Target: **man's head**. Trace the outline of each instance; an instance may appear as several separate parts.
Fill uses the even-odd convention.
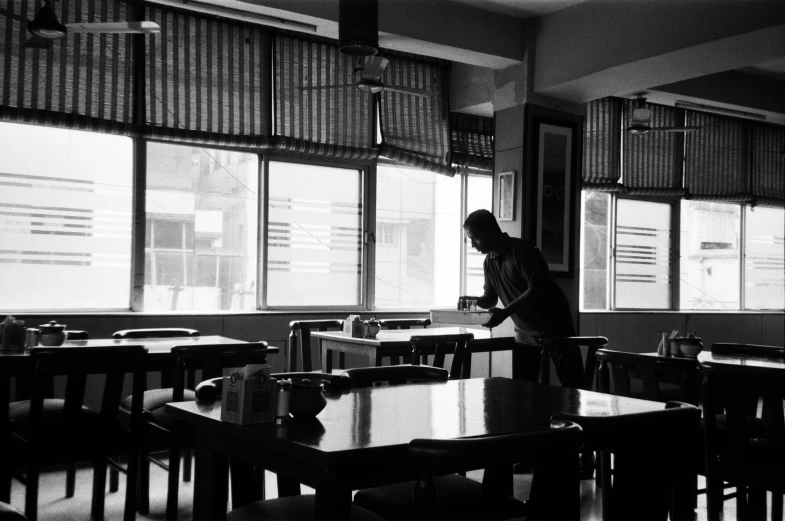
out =
[[[469,240],[474,248],[481,253],[486,254],[497,248],[501,243],[503,235],[501,230],[493,214],[487,210],[483,209],[472,212],[464,222],[463,227]]]

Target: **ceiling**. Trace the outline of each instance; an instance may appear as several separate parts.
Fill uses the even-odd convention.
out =
[[[652,102],[668,104],[683,101],[762,114],[770,121],[785,125],[785,11],[785,2],[778,0],[379,0],[380,47],[444,58],[478,72],[465,84],[487,100],[474,106],[491,116],[499,89],[506,88],[517,67],[527,69],[518,75],[516,89],[524,88],[539,95],[578,104],[606,96],[631,96],[644,92]],[[203,0],[207,3],[313,24],[317,35],[337,39],[338,0]],[[451,85],[453,92],[465,86]],[[526,53],[534,47],[534,57]]]

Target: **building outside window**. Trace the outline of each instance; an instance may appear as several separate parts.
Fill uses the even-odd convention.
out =
[[[0,123],[0,139],[4,151],[0,156],[0,234],[0,306],[10,310],[127,310],[130,304],[132,224],[132,140],[126,137],[36,126]]]
[[[144,311],[182,311],[251,310],[256,308],[258,160],[256,155],[222,150],[155,143],[149,143],[147,163]]]

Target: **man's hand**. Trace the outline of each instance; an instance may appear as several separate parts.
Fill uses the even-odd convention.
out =
[[[495,327],[499,325],[506,319],[510,316],[506,310],[495,307],[493,307],[487,310],[493,315],[486,323],[482,324],[484,327],[491,328]]]

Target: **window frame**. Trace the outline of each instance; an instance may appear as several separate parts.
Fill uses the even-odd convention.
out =
[[[586,309],[580,307],[579,312],[584,313],[616,311],[631,312],[674,312],[689,313],[706,311],[714,313],[766,313],[782,311],[785,307],[768,309],[747,309],[746,274],[747,257],[746,252],[747,230],[747,210],[756,206],[748,203],[726,203],[740,208],[739,266],[739,308],[724,310],[720,309],[704,310],[681,308],[680,304],[681,288],[681,237],[682,221],[681,203],[684,198],[677,196],[667,196],[649,197],[615,193],[608,193],[611,200],[609,206],[609,231],[608,286],[608,304],[606,309]],[[670,205],[671,230],[670,237],[670,251],[671,261],[669,278],[670,306],[664,309],[654,308],[621,308],[616,306],[616,288],[617,206],[620,199],[648,202],[665,203]],[[581,194],[581,216],[584,212],[583,203],[583,194]],[[579,284],[583,292],[583,281],[579,280]],[[581,221],[581,234],[584,225]],[[589,193],[593,190],[581,190]]]
[[[376,258],[370,252],[376,248],[370,244],[375,234],[375,223],[370,223],[370,214],[375,212],[375,183],[375,166],[369,162],[345,160],[325,161],[292,154],[270,152],[262,155],[262,170],[260,182],[259,213],[259,230],[260,236],[257,280],[261,281],[257,286],[257,310],[266,311],[333,311],[337,310],[360,311],[371,311],[373,300],[373,266],[368,264]],[[363,252],[361,256],[360,295],[360,305],[298,306],[270,306],[267,302],[268,291],[267,272],[269,256],[268,247],[269,213],[269,165],[270,161],[334,168],[341,168],[359,171],[361,175],[362,194],[360,199],[363,206],[362,231]]]

